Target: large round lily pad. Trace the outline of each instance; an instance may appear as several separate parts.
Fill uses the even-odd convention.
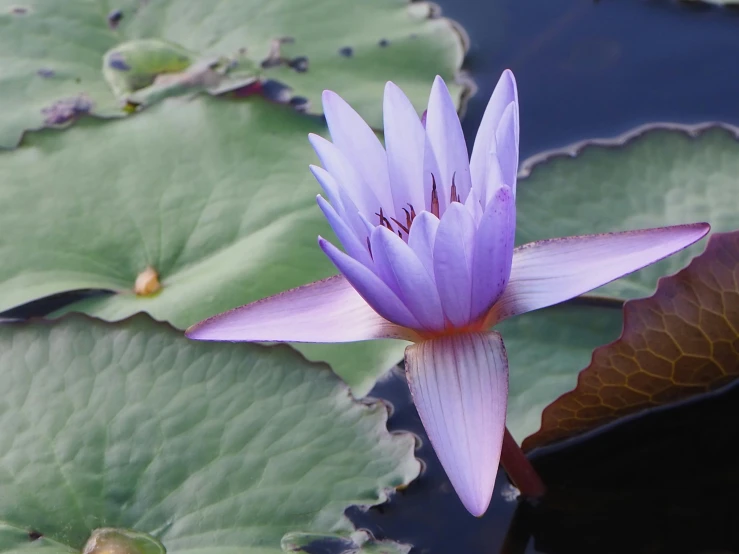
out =
[[[5,553],[41,549],[49,554],[78,553],[95,528],[112,527],[147,533],[161,540],[168,553],[265,554],[280,552],[283,535],[299,532],[317,536],[349,533],[352,527],[342,513],[348,505],[381,503],[387,491],[407,483],[417,475],[420,466],[413,456],[413,437],[389,434],[386,428],[387,409],[381,404],[360,404],[325,366],[309,364],[287,346],[269,347],[245,344],[222,345],[188,341],[177,331],[142,315],[114,325],[77,315],[55,322],[11,324],[0,327],[2,398],[0,408],[0,549]]]
[[[0,246],[3,262],[0,266],[0,311],[59,292],[90,288],[116,291],[109,297],[69,307],[115,321],[143,310],[182,329],[210,315],[336,273],[317,245],[316,236],[331,232],[314,200],[319,188],[306,166],[316,160],[306,137],[309,132],[324,132],[324,126],[260,99],[236,102],[204,96],[193,99],[170,99],[139,115],[109,123],[91,118],[64,132],[49,130],[30,134],[22,147],[0,153]],[[377,341],[352,345],[310,345],[309,358],[327,362],[363,395],[378,376],[403,357],[402,341]],[[161,289],[148,296],[134,293],[136,280],[149,266],[157,273]]]
[[[551,153],[525,163],[518,193],[518,219],[517,242],[522,243],[551,237],[606,232],[705,221],[711,223],[713,231],[728,231],[739,227],[737,204],[739,165],[739,145],[734,128],[714,126],[689,127],[665,126],[641,129],[613,141],[586,142],[567,151]],[[621,298],[643,297],[652,293],[660,276],[676,272],[705,247],[704,240],[697,245],[654,265],[599,289],[594,293]]]
[[[451,82],[461,66],[465,47],[462,32],[448,19],[436,17],[431,4],[401,0],[320,0],[298,3],[288,0],[231,0],[214,3],[185,0],[125,0],[105,4],[95,0],[46,0],[39,2],[0,0],[0,97],[4,98],[0,119],[0,148],[16,146],[24,130],[70,121],[84,113],[111,115],[120,111],[121,98],[116,98],[104,79],[102,69],[103,55],[121,45],[128,47],[131,41],[150,39],[165,40],[192,54],[193,62],[221,58],[243,58],[248,68],[257,68],[260,78],[275,79],[292,88],[292,95],[306,99],[310,113],[320,113],[320,94],[323,89],[334,89],[343,96],[374,126],[381,127],[381,95],[385,81],[392,80],[402,87],[420,110],[424,106],[432,78],[438,73]],[[137,74],[162,66],[156,56],[129,65],[122,57],[107,58],[122,75]],[[459,99],[463,87],[453,86],[454,95]]]

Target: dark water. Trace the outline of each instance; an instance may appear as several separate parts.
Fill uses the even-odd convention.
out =
[[[461,23],[471,38],[471,49],[465,66],[479,86],[479,93],[470,101],[464,124],[466,135],[471,144],[486,103],[502,70],[507,67],[513,69],[518,82],[521,108],[521,149],[522,159],[545,150],[564,146],[587,138],[616,136],[641,124],[657,121],[689,123],[718,120],[739,125],[739,73],[734,69],[739,48],[739,11],[682,4],[668,0],[440,0],[444,14]]]
[[[413,554],[517,554],[540,552],[563,554],[710,553],[739,552],[739,511],[734,500],[739,489],[736,412],[739,393],[736,386],[722,396],[631,421],[601,435],[556,453],[541,453],[536,462],[551,491],[551,500],[536,509],[519,508],[500,494],[508,483],[501,471],[491,507],[482,519],[472,518],[461,506],[427,442],[416,453],[428,466],[421,477],[387,505],[364,512],[354,508],[347,512],[356,525],[370,529],[376,536],[415,544]],[[718,120],[739,125],[739,71],[735,65],[739,50],[739,11],[663,0],[440,0],[445,15],[458,21],[468,32],[472,46],[465,67],[479,87],[477,95],[470,100],[463,125],[470,146],[487,101],[502,70],[511,67],[518,81],[521,109],[521,158],[590,138],[614,137],[642,124],[658,121],[689,123]],[[424,434],[400,371],[396,370],[372,392],[395,405],[390,428]]]

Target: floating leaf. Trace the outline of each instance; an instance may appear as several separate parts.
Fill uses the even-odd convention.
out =
[[[591,357],[593,349],[617,338],[622,327],[622,314],[620,309],[612,307],[568,305],[560,305],[508,319],[496,327],[503,337],[509,361],[510,378],[507,421],[507,427],[516,440],[520,442],[539,428],[542,410],[557,398],[575,386],[579,369],[586,365]]]
[[[710,222],[714,231],[729,231],[739,227],[739,216],[736,209],[737,177],[739,173],[739,144],[736,137],[737,129],[723,126],[653,126],[639,129],[612,141],[592,141],[583,143],[565,151],[545,154],[524,163],[517,201],[519,210],[517,242],[521,243],[552,237],[644,228],[703,221]],[[626,299],[653,294],[658,277],[673,273],[686,265],[690,258],[701,251],[705,243],[701,243],[669,258],[597,290],[596,294]]]
[[[325,127],[266,101],[232,102],[204,96],[188,101],[173,98],[138,116],[106,123],[90,118],[63,133],[50,130],[29,134],[22,148],[0,152],[0,181],[2,185],[0,208],[0,311],[59,292],[83,289],[110,289],[116,294],[72,305],[67,310],[84,311],[108,320],[118,320],[143,310],[182,329],[210,315],[336,273],[316,243],[317,235],[331,232],[314,200],[319,188],[306,166],[316,161],[307,139],[308,132],[325,132]],[[376,341],[351,345],[306,345],[305,353],[313,360],[327,361],[361,395],[370,390],[375,378],[401,360],[405,342]]]
[[[591,364],[580,373],[576,388],[560,397],[543,411],[541,429],[524,441],[524,448],[529,449],[579,434],[621,417],[716,389],[735,379],[739,374],[739,231],[712,235],[704,253],[693,260],[687,268],[675,275],[661,279],[656,294],[650,298],[628,301],[624,307],[624,326],[622,335],[616,342],[595,350]]]
[[[43,554],[78,553],[95,529],[112,527],[150,535],[161,541],[169,554],[278,553],[283,535],[290,532],[348,536],[352,529],[342,512],[348,505],[381,503],[387,491],[407,483],[419,473],[411,435],[390,435],[386,428],[387,410],[381,403],[361,404],[352,399],[347,388],[324,366],[311,365],[289,348],[247,344],[212,344],[189,341],[178,332],[141,314],[120,324],[109,324],[77,315],[55,322],[8,324],[0,327],[1,376],[3,387],[0,419],[0,551],[4,553],[43,549]],[[141,536],[127,532],[139,550],[149,551]]]
[[[319,0],[297,4],[288,0],[274,0],[267,5],[263,0],[227,0],[215,3],[184,0],[120,0],[108,14],[97,0],[46,0],[39,2],[0,0],[0,96],[4,100],[0,119],[0,147],[15,147],[25,130],[67,124],[88,113],[108,117],[122,115],[120,98],[116,98],[103,77],[102,64],[106,55],[106,71],[121,95],[131,84],[120,84],[128,71],[151,78],[151,67],[166,73],[185,70],[181,63],[171,67],[171,52],[165,54],[162,67],[161,48],[126,63],[118,49],[140,50],[141,41],[165,41],[174,50],[186,53],[182,57],[207,64],[208,60],[240,60],[241,68],[258,68],[263,79],[277,80],[292,89],[288,95],[310,113],[321,113],[320,94],[326,88],[338,91],[373,127],[382,127],[381,106],[382,90],[386,80],[393,80],[404,89],[420,111],[426,103],[429,84],[437,73],[451,83],[461,66],[465,48],[464,35],[451,21],[439,17],[432,4],[402,0]],[[164,96],[189,93],[198,87],[167,87]],[[145,93],[145,104],[161,98],[161,89]],[[454,84],[453,92],[459,101],[463,87]],[[71,110],[69,104],[85,106],[85,110]]]

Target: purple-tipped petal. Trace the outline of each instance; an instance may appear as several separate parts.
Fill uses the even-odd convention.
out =
[[[372,187],[366,186],[357,169],[342,151],[334,144],[315,134],[309,134],[309,140],[325,170],[332,176],[337,186],[349,196],[357,207],[365,216],[370,217],[379,209],[380,202]]]
[[[445,471],[466,509],[475,516],[480,516],[487,510],[493,491],[500,457],[505,425],[508,384],[508,364],[502,340],[497,332],[449,335],[408,346],[405,355],[406,374],[415,405],[436,453]]]
[[[518,102],[515,78],[510,70],[505,70],[501,76],[489,101],[478,130],[470,158],[470,168],[473,187],[484,190],[488,181],[490,154],[496,151],[496,135],[503,113],[511,102]],[[518,146],[518,114],[516,113],[515,125],[516,147]],[[482,199],[487,201],[487,196],[481,194]],[[511,183],[506,183],[511,187]]]
[[[370,269],[341,251],[323,238],[319,237],[319,244],[323,251],[367,303],[379,314],[386,319],[398,325],[412,329],[420,329],[421,325],[393,291]]]
[[[419,211],[424,208],[423,184],[423,167],[425,136],[424,129],[414,107],[402,91],[393,82],[388,82],[385,88],[383,108],[385,139],[390,183],[396,214],[404,214],[403,209],[409,210],[409,204]],[[399,221],[404,224],[405,219],[401,217]]]
[[[517,103],[511,102],[503,113],[500,122],[496,131],[496,157],[498,161],[501,173],[501,178],[504,184],[510,187],[515,198],[518,167],[518,107]],[[495,191],[489,190],[487,194],[491,194]]]
[[[387,285],[396,292],[405,305],[425,329],[435,331],[443,331],[445,322],[440,300],[433,280],[422,263],[410,247],[399,237],[385,227],[378,227],[372,233],[371,242],[373,255],[378,274]]]
[[[359,239],[356,235],[325,199],[318,195],[317,202],[324,214],[334,232],[337,236],[347,254],[370,269],[373,265],[373,261],[370,255],[366,244],[361,243]]]
[[[349,342],[383,338],[396,338],[414,340],[411,332],[384,319],[367,304],[342,275],[305,285],[217,315],[190,327],[186,332],[187,337],[195,340],[216,341],[313,342]]]
[[[369,235],[362,218],[361,214],[346,190],[338,185],[332,175],[322,168],[311,164],[310,169],[314,176],[317,180],[328,197],[329,201],[337,214],[352,231],[355,235],[361,244],[366,244]]]
[[[408,244],[425,267],[432,279],[435,279],[434,272],[433,252],[436,234],[440,223],[438,218],[429,212],[421,212],[414,220],[409,235]]]
[[[508,282],[511,270],[515,233],[515,203],[511,189],[504,185],[495,193],[482,218],[475,236],[472,267],[472,298],[471,317],[475,320],[487,312],[504,291]]]
[[[466,199],[471,187],[469,160],[465,141],[456,107],[442,78],[437,76],[433,84],[429,100],[426,124],[426,133],[438,167],[438,174],[434,174],[439,192],[439,198],[442,209],[449,204],[452,180],[456,186],[457,193],[462,201]]]
[[[535,310],[559,303],[580,295],[662,259],[696,242],[708,233],[710,226],[706,223],[693,224],[625,232],[570,237],[546,240],[524,245],[514,250],[512,269],[508,286],[490,314],[489,321],[493,323],[511,316]]]
[[[440,221],[434,244],[434,268],[435,280],[445,315],[454,326],[461,327],[470,323],[472,278],[471,280],[473,249],[475,237],[475,227],[471,215],[462,204],[455,202],[450,205]]]
[[[331,136],[333,142],[354,165],[362,178],[366,187],[374,189],[377,196],[386,211],[393,209],[392,196],[390,192],[387,159],[385,150],[374,132],[354,109],[338,95],[331,91],[324,91],[322,97],[323,108]],[[380,210],[378,205],[374,211]]]

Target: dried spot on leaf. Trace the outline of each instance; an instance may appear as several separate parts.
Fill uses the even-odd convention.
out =
[[[289,100],[289,104],[297,111],[303,113],[307,112],[310,106],[310,102],[307,98],[300,96],[294,96]]]
[[[382,47],[386,47],[390,44],[388,40],[386,39],[381,39],[378,43],[379,46]]]
[[[292,97],[291,93],[292,89],[286,85],[278,81],[269,79],[262,83],[261,92],[264,97],[269,100],[274,102],[283,104],[289,102]]]
[[[160,541],[147,534],[126,529],[105,528],[101,528],[93,531],[83,550],[83,554],[165,554],[166,550]]]
[[[594,350],[591,364],[580,373],[576,388],[557,399],[543,411],[541,429],[524,441],[524,449],[529,449],[580,434],[624,416],[707,392],[721,387],[739,376],[739,231],[712,235],[704,253],[694,259],[689,266],[675,275],[661,279],[653,297],[628,301],[624,307],[624,326],[622,335],[617,341]]]
[[[44,123],[48,126],[54,126],[65,125],[76,120],[80,117],[89,113],[93,106],[92,100],[85,94],[81,94],[77,96],[60,100],[48,107],[42,109],[41,111],[44,116]]]
[[[125,60],[121,52],[114,51],[109,55],[107,59],[107,63],[108,67],[121,71],[130,71],[131,67]]]
[[[137,276],[134,287],[134,292],[139,296],[148,296],[158,292],[161,288],[161,284],[159,280],[159,276],[155,269],[151,267],[148,267]]]
[[[297,72],[302,73],[307,72],[309,65],[309,61],[307,57],[303,56],[299,56],[288,61],[288,65]]]
[[[51,78],[55,76],[55,74],[54,70],[47,68],[41,68],[37,70],[37,75],[43,78]]]
[[[347,57],[352,57],[353,55],[353,48],[347,46],[339,49],[338,53],[342,56]]]
[[[118,9],[114,9],[108,14],[107,19],[108,25],[110,29],[115,30],[123,19],[123,14],[122,10]]]
[[[27,15],[30,11],[29,7],[25,6],[18,5],[14,5],[9,7],[9,13],[16,15]]]

